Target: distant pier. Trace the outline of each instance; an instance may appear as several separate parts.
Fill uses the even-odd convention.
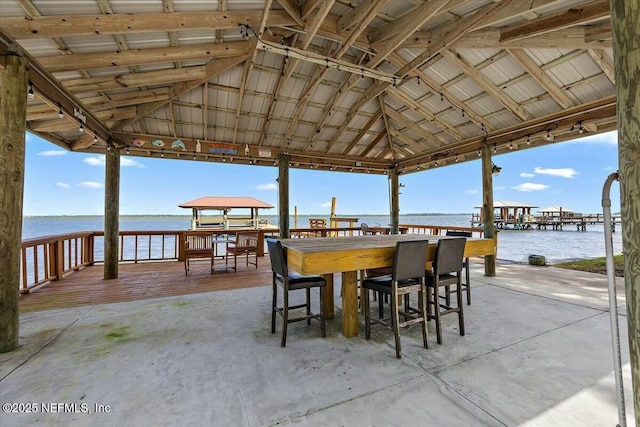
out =
[[[539,216],[527,215],[519,215],[517,218],[512,215],[505,217],[496,216],[494,220],[494,225],[496,229],[518,230],[545,230],[549,229],[556,230],[562,230],[566,226],[575,226],[578,231],[586,231],[587,225],[604,224],[604,215],[600,213],[596,214],[585,214],[570,212],[562,212],[562,215],[543,215]],[[471,220],[471,227],[477,227],[482,226],[482,220],[481,215],[473,213]],[[615,233],[616,225],[621,223],[621,215],[611,215],[611,229]]]

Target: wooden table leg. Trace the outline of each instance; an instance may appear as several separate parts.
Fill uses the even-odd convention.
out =
[[[334,287],[333,274],[324,274],[323,277],[325,278],[326,282],[325,296],[325,300],[323,301],[326,319],[333,319],[335,314],[334,309]]]
[[[357,271],[342,272],[342,331],[344,336],[348,338],[353,337],[358,335],[358,310],[357,287]]]

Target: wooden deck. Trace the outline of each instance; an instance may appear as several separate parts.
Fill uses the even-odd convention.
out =
[[[214,274],[209,274],[209,260],[192,260],[189,276],[185,276],[183,263],[175,261],[132,263],[122,263],[119,267],[119,279],[103,280],[103,265],[98,265],[84,268],[79,271],[66,274],[62,281],[55,281],[41,287],[32,289],[30,293],[21,295],[20,300],[20,312],[26,312],[119,302],[242,288],[260,286],[267,286],[271,284],[271,269],[269,257],[258,257],[258,269],[253,266],[245,267],[243,259],[238,259],[238,272],[222,270],[224,263],[216,259]]]

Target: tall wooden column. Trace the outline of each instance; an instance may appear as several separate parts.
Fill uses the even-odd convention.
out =
[[[397,168],[393,168],[389,173],[390,197],[390,205],[391,227],[390,234],[399,234],[399,174]]]
[[[118,277],[118,257],[119,227],[119,192],[120,170],[120,151],[114,148],[106,150],[105,187],[105,209],[104,262],[104,279],[114,279]]]
[[[493,188],[492,181],[492,170],[491,147],[485,142],[482,148],[482,175],[483,197],[483,207],[482,212],[483,216],[482,220],[484,225],[484,238],[494,238],[495,233],[494,222]],[[485,275],[492,277],[496,275],[496,257],[492,255],[484,256]]]
[[[289,155],[285,154],[280,154],[278,163],[279,169],[278,183],[279,199],[279,230],[280,238],[290,238],[289,213]]]
[[[17,56],[7,56],[4,69],[0,68],[0,353],[16,349],[19,344],[19,295],[23,196],[24,184],[25,144],[27,90],[28,82],[25,60]]]
[[[636,1],[628,1],[610,0],[617,101],[617,115],[619,162],[619,174],[621,197],[622,238],[623,246],[628,329],[630,360],[636,424],[640,427],[640,102],[640,47],[638,43],[638,28],[640,28],[640,3]]]

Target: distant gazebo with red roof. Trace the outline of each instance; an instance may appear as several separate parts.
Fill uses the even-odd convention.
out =
[[[250,228],[254,229],[263,228],[275,228],[275,226],[270,226],[267,219],[259,219],[259,209],[270,209],[275,207],[267,203],[251,197],[233,197],[205,196],[191,201],[180,204],[178,207],[192,209],[191,229],[222,229],[226,230],[232,228]],[[249,210],[247,214],[233,215],[229,215],[229,212],[235,209]],[[220,215],[214,216],[205,216],[206,211],[218,211]]]

